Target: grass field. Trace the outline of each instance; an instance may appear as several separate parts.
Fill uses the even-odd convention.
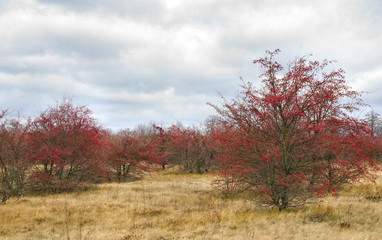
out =
[[[212,175],[181,175],[168,172],[159,174],[152,174],[139,181],[119,184],[115,183],[99,185],[92,190],[75,193],[11,199],[4,205],[0,206],[0,239],[62,239],[66,240],[83,239],[114,239],[118,240],[151,239],[163,240],[168,239],[304,239],[363,239],[382,239],[382,174],[378,176],[377,184],[365,183],[345,188],[337,198],[329,196],[300,208],[293,208],[280,213],[276,210],[261,208],[244,197],[225,197],[211,186]]]

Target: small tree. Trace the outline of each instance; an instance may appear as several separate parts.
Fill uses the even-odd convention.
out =
[[[211,158],[211,154],[207,148],[207,143],[204,135],[197,129],[187,128],[183,128],[173,125],[166,131],[168,139],[166,143],[167,157],[170,164],[177,165],[181,167],[182,169],[191,173],[195,172],[197,173],[201,173],[208,169]]]
[[[42,112],[32,123],[31,136],[31,146],[32,150],[30,157],[34,163],[34,169],[32,176],[35,186],[44,189],[50,189],[54,191],[62,191],[73,190],[81,183],[90,181],[94,181],[105,173],[105,167],[101,152],[104,145],[104,135],[106,134],[91,115],[91,111],[86,106],[74,106],[71,102],[65,101]]]
[[[28,152],[29,142],[28,136],[29,124],[22,124],[19,119],[4,119],[5,111],[0,114],[0,182],[2,197],[2,203],[6,203],[7,199],[13,196],[20,196],[26,189],[27,181],[27,172],[30,167],[30,163],[27,159],[26,156]]]
[[[154,166],[159,165],[160,163],[160,153],[156,150],[158,150],[158,146],[149,138],[142,135],[135,134],[135,133],[128,130],[123,130],[115,135],[111,136],[111,150],[109,158],[109,164],[112,168],[116,178],[118,182],[129,180],[135,177],[139,177],[144,172],[152,170]]]
[[[158,157],[158,161],[160,165],[162,170],[164,170],[165,169],[167,164],[168,164],[168,160],[166,154],[166,147],[168,139],[168,137],[165,131],[162,127],[158,126],[155,124],[152,125],[152,126],[154,134],[151,136],[153,141],[154,141],[156,146],[158,147],[157,149]]]
[[[378,162],[381,162],[382,160],[382,120],[380,114],[372,110],[366,114],[366,120],[369,126],[371,127],[375,137],[374,140],[376,143],[377,147],[375,150],[375,160],[376,158]]]
[[[372,130],[376,136],[378,136],[382,137],[382,120],[380,114],[372,110],[366,114],[366,119],[367,123],[371,126]]]
[[[279,50],[273,52],[267,52],[268,56],[254,61],[265,71],[260,77],[262,84],[262,88],[255,88],[252,83],[243,83],[242,92],[237,99],[224,102],[222,106],[212,105],[219,114],[226,130],[217,137],[221,145],[219,157],[222,175],[231,177],[244,184],[248,189],[257,193],[267,203],[275,206],[282,210],[293,204],[302,203],[314,193],[319,196],[336,191],[345,184],[354,182],[361,177],[370,176],[370,170],[378,168],[370,154],[373,147],[370,128],[366,123],[352,117],[347,113],[358,109],[363,104],[360,98],[360,94],[351,90],[345,82],[344,71],[340,69],[327,73],[323,70],[332,62],[308,61],[307,57],[299,58],[294,62],[283,72],[284,68],[274,59]]]

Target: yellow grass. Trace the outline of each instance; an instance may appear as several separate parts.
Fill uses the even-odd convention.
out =
[[[359,239],[382,239],[382,200],[377,196],[382,196],[382,177],[380,173],[377,184],[367,183],[345,188],[338,198],[329,196],[304,207],[287,210],[280,213],[276,210],[261,208],[245,198],[226,198],[211,186],[212,175],[179,175],[171,174],[153,174],[140,181],[120,184],[115,183],[98,185],[93,191],[34,197],[24,197],[18,200],[10,199],[6,205],[0,206],[0,239],[103,239],[129,240],[138,239],[155,239],[159,240],[182,239],[319,239],[344,239],[348,240]]]

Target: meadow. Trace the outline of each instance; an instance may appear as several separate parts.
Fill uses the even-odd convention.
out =
[[[366,181],[361,184],[345,187],[337,197],[330,195],[308,203],[302,207],[290,208],[281,212],[275,209],[261,207],[252,200],[248,194],[226,195],[215,189],[211,184],[213,176],[208,174],[182,174],[172,171],[166,171],[159,173],[152,173],[138,181],[123,183],[108,183],[98,185],[88,191],[40,196],[25,196],[18,199],[12,198],[4,205],[0,205],[0,239],[18,240],[25,239],[55,239],[70,240],[79,239],[83,240],[102,239],[124,240],[143,239],[163,240],[178,239],[291,239],[316,239],[379,240],[382,235],[382,174],[378,173],[376,184]]]

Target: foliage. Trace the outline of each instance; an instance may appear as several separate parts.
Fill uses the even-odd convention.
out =
[[[105,145],[104,138],[105,132],[97,125],[95,119],[91,116],[91,112],[86,106],[75,106],[70,102],[65,101],[44,111],[32,122],[32,126],[30,134],[31,142],[31,152],[29,156],[34,166],[31,176],[33,184],[37,189],[50,189],[54,191],[64,191],[76,188],[82,183],[89,181],[95,181],[100,177],[104,175],[106,170],[101,151]]]
[[[117,182],[125,181],[134,177],[140,176],[143,172],[151,170],[152,168],[161,163],[161,154],[158,150],[156,143],[146,136],[137,134],[128,130],[123,130],[125,131],[121,131],[115,135],[111,136],[111,149],[109,159],[110,164],[114,172]]]
[[[286,71],[274,58],[279,51],[267,52],[268,56],[253,61],[260,66],[264,71],[260,78],[263,85],[259,88],[255,88],[252,83],[243,83],[241,95],[231,101],[225,100],[222,106],[210,104],[218,112],[226,130],[215,135],[220,145],[218,159],[221,175],[243,183],[247,188],[262,197],[266,203],[277,207],[282,210],[293,204],[298,204],[315,195],[321,196],[327,193],[334,193],[345,184],[354,182],[361,177],[371,176],[370,171],[377,168],[371,153],[375,147],[370,127],[364,122],[352,117],[349,113],[359,108],[363,103],[358,92],[352,91],[345,81],[344,73],[342,69],[325,72],[325,68],[332,62],[326,60],[321,63],[317,61],[308,61],[308,57],[303,57],[290,64]]]
[[[30,162],[26,158],[29,148],[29,140],[28,138],[29,122],[23,125],[19,119],[4,119],[6,110],[0,114],[0,120],[4,120],[0,122],[0,182],[2,197],[2,203],[6,203],[7,199],[13,196],[20,196],[25,191],[27,183],[27,172],[30,166]]]
[[[191,173],[195,172],[197,173],[201,173],[208,170],[212,154],[208,149],[207,142],[205,137],[200,130],[191,128],[184,128],[174,125],[173,125],[167,129],[166,134],[166,148],[167,158],[170,164],[181,166],[182,169]]]

